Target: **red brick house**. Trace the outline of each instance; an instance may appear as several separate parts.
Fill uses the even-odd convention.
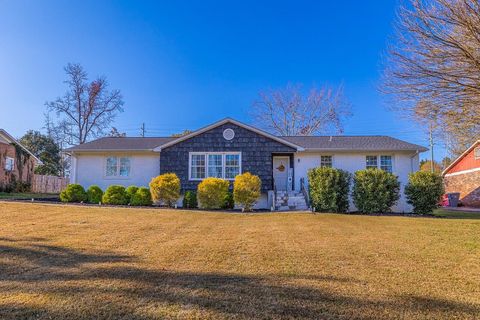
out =
[[[449,165],[443,172],[445,188],[447,193],[454,192],[460,192],[460,199],[463,204],[467,206],[480,207],[480,139],[469,148]]]
[[[0,129],[0,191],[10,191],[13,186],[19,182],[26,184],[31,184],[32,182],[35,166],[40,163],[40,160],[3,129]]]

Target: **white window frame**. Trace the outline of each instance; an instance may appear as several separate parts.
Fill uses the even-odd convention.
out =
[[[479,160],[480,158],[480,147],[476,147],[475,149],[474,147],[474,156],[475,160]]]
[[[131,156],[127,155],[107,155],[104,157],[103,174],[104,179],[119,180],[126,180],[131,179],[132,175],[133,165],[133,159]],[[116,171],[116,175],[112,176],[108,176],[107,173],[107,159],[109,158],[117,158]],[[121,158],[128,158],[130,163],[129,175],[127,176],[120,176]]]
[[[379,155],[369,154],[365,156],[365,167],[367,170],[367,157],[376,157],[376,168],[380,170],[382,170],[381,159],[382,156],[386,156],[391,157],[391,166],[392,168],[391,173],[394,173],[395,169],[395,158],[393,154],[381,154]],[[372,169],[373,169],[373,167],[369,167]],[[389,171],[383,170],[387,172]]]
[[[242,152],[189,152],[188,169],[188,173],[189,181],[201,181],[206,178],[208,178],[208,155],[222,155],[222,176],[221,178],[226,180],[233,181],[235,178],[225,178],[225,174],[226,160],[225,162],[226,155],[239,155],[239,174],[242,174]],[[205,178],[192,178],[192,155],[205,155]]]
[[[15,159],[7,156],[5,159],[5,164],[4,169],[9,172],[11,172],[15,170]],[[8,168],[7,166],[10,164],[10,165]]]

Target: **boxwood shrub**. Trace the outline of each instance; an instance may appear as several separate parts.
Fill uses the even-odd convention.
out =
[[[229,191],[229,192],[225,195],[222,207],[222,209],[234,209],[235,203],[233,193]]]
[[[152,201],[151,194],[149,189],[145,187],[141,187],[136,189],[138,190],[131,196],[130,200],[130,204],[134,206],[148,206],[152,205]]]
[[[102,201],[103,193],[102,189],[99,186],[95,185],[91,185],[87,190],[87,199],[88,203],[95,204],[101,203]]]
[[[134,186],[136,185],[131,185],[125,189],[125,191],[129,199],[129,202],[130,204],[133,197],[139,188],[140,187]]]
[[[63,202],[83,202],[87,200],[87,194],[82,186],[78,184],[69,184],[60,194],[60,200]]]
[[[152,179],[149,185],[153,201],[158,201],[170,207],[174,205],[180,197],[180,180],[175,173],[166,173],[156,177]]]
[[[259,198],[261,194],[261,180],[259,177],[248,172],[242,174],[235,177],[234,186],[234,190],[233,194],[235,203],[239,205],[244,211],[251,211],[254,205]]]
[[[184,195],[183,202],[183,208],[197,208],[198,205],[197,200],[197,196],[195,192],[193,191],[186,191]]]
[[[351,174],[348,172],[343,170],[325,167],[319,167],[308,170],[309,190],[311,204],[315,211],[324,212],[347,212],[349,207],[349,198],[351,179]]]
[[[224,204],[224,200],[229,190],[229,181],[219,178],[209,177],[200,182],[197,188],[197,197],[199,204],[199,208],[210,209],[220,209]]]
[[[396,204],[396,203],[400,197],[400,184],[398,180],[398,177],[391,173],[378,169],[367,169],[355,172],[354,179],[353,194],[353,201],[358,210],[363,213],[381,213],[391,211],[391,207]]]
[[[437,208],[441,197],[444,193],[444,187],[442,177],[437,173],[422,171],[409,174],[409,181],[405,188],[405,193],[407,200],[407,202],[413,206],[413,212],[417,214],[425,214],[432,213],[435,208]]]
[[[130,199],[129,198],[124,187],[120,185],[110,185],[106,190],[102,198],[102,202],[105,204],[118,205],[124,205],[128,204]]]

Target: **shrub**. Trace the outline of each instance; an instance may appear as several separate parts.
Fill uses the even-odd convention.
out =
[[[132,185],[128,187],[127,187],[125,191],[129,199],[129,202],[130,204],[133,197],[139,188],[139,187]]]
[[[227,193],[224,197],[223,206],[222,204],[222,209],[234,209],[235,202],[234,200],[233,193],[231,192],[227,192]]]
[[[180,180],[175,173],[167,173],[158,176],[152,179],[149,185],[150,187],[152,199],[155,201],[159,201],[170,207],[174,205],[180,196]]]
[[[261,181],[259,177],[248,172],[243,174],[235,176],[234,187],[234,199],[235,203],[242,207],[244,211],[251,211],[253,206],[260,196],[261,192]]]
[[[63,202],[82,202],[87,200],[87,195],[84,189],[81,185],[77,184],[69,184],[60,194],[60,200]]]
[[[354,204],[361,213],[380,213],[390,211],[392,206],[397,202],[400,196],[399,192],[400,184],[396,176],[383,170],[375,169],[368,169],[355,172],[354,178],[353,197]]]
[[[130,199],[130,204],[134,206],[148,206],[152,205],[152,201],[151,194],[149,189],[145,187],[139,187],[141,188],[137,188],[137,190]]]
[[[97,204],[101,202],[102,201],[103,193],[102,189],[96,185],[91,185],[87,190],[87,199],[88,203]]]
[[[325,212],[347,212],[349,207],[349,198],[351,178],[351,174],[346,171],[327,167],[319,168],[321,167],[308,170],[309,190],[310,198],[312,207],[314,207],[316,211]]]
[[[413,206],[413,212],[417,214],[426,214],[431,213],[438,205],[440,199],[444,192],[444,188],[442,178],[438,173],[435,173],[423,171],[418,171],[409,175],[409,181],[405,188],[405,194],[407,198],[407,202]]]
[[[210,177],[205,179],[199,183],[197,190],[197,196],[200,208],[209,209],[220,209],[224,204],[224,199],[228,192],[229,188],[229,182],[223,179]]]
[[[195,192],[193,191],[186,191],[183,200],[183,207],[186,208],[197,208],[198,205],[197,200],[197,196]]]
[[[117,205],[125,205],[129,203],[129,198],[126,192],[125,187],[118,185],[110,185],[106,190],[102,198],[102,202],[106,204]]]

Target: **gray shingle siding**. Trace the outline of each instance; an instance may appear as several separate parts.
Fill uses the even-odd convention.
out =
[[[188,176],[189,152],[223,152],[234,151],[242,153],[242,172],[250,172],[259,176],[262,181],[262,191],[272,190],[272,153],[292,153],[297,151],[293,148],[254,132],[230,123],[227,123],[186,140],[180,142],[161,150],[160,159],[160,173],[175,172],[180,178],[183,190],[196,190],[199,181],[190,181]],[[228,128],[235,130],[235,136],[233,140],[228,141],[223,138],[223,131]]]

